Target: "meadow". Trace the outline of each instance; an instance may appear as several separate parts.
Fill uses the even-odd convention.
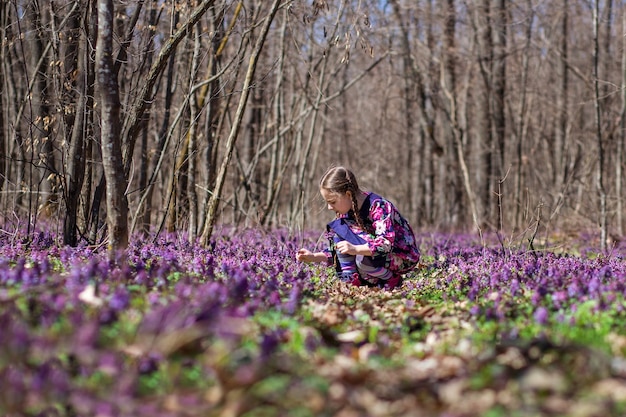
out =
[[[602,416],[626,416],[626,261],[626,248],[616,245],[601,255],[591,235],[553,237],[539,245],[466,235],[429,233],[419,234],[423,262],[393,291],[349,286],[335,281],[331,268],[295,262],[294,253],[301,246],[323,245],[319,235],[250,229],[216,233],[208,248],[189,243],[184,235],[161,235],[155,238],[134,238],[129,248],[112,261],[104,247],[63,247],[53,231],[39,231],[28,239],[18,232],[0,234],[0,416],[155,416],[339,417]]]

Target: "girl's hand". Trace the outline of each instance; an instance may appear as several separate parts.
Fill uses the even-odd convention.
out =
[[[335,248],[340,254],[355,255],[372,256],[372,253],[367,244],[355,245],[347,241],[342,241],[335,244]]]
[[[297,250],[296,256],[296,260],[304,262],[312,262],[314,257],[314,253],[309,250],[304,248]]]
[[[347,241],[343,241],[336,243],[336,250],[340,253],[342,254],[355,255],[357,254],[355,245],[354,245]]]

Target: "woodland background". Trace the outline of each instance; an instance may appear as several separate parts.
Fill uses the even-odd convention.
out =
[[[609,0],[445,0],[183,0],[5,0],[0,3],[1,56],[0,75],[0,201],[5,233],[18,226],[33,230],[38,222],[49,221],[58,227],[67,245],[107,243],[111,249],[125,247],[132,233],[183,231],[207,243],[215,225],[286,227],[292,230],[321,229],[330,216],[318,195],[318,178],[332,163],[352,167],[362,186],[392,199],[416,229],[498,231],[507,236],[527,236],[539,233],[597,231],[603,244],[622,236],[624,229],[623,183],[626,95],[626,3]]]

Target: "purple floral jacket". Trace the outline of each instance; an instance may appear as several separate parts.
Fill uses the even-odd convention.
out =
[[[362,220],[368,230],[364,231],[357,223],[352,211],[339,217],[350,228],[352,232],[368,244],[374,258],[379,257],[386,257],[385,266],[394,272],[402,274],[408,272],[416,266],[420,258],[420,254],[413,231],[407,220],[403,217],[392,203],[379,195],[369,192],[359,212]],[[336,234],[335,230],[329,227],[328,236],[331,243]],[[325,251],[329,259],[329,263],[332,263],[332,247]]]

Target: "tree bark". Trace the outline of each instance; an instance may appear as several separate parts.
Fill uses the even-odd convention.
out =
[[[61,85],[59,85],[60,91],[60,101],[59,105],[63,112],[65,136],[68,141],[72,138],[72,131],[77,113],[76,103],[79,99],[80,89],[76,86],[81,81],[78,79],[80,70],[79,68],[81,37],[81,16],[85,10],[86,1],[77,1],[78,7],[73,7],[68,14],[67,19],[68,23],[67,28],[62,31],[64,42],[55,42],[55,50],[60,49],[61,43],[63,52],[62,59],[64,64],[60,72]]]
[[[196,82],[198,74],[201,55],[201,35],[199,27],[195,26],[193,31],[194,45],[190,78],[190,125],[188,133],[189,138],[188,145],[188,173],[187,196],[189,203],[189,211],[188,238],[190,243],[194,242],[197,236],[198,226],[198,200],[196,188],[197,183],[196,174],[198,147],[196,138],[198,129],[198,120],[201,109],[196,94],[193,90],[193,86]]]
[[[150,193],[146,201],[151,201],[152,191],[152,187],[150,173],[151,162],[149,147],[149,139],[151,136],[149,128],[149,124],[150,118],[148,114],[144,114],[142,118],[140,149],[142,162],[140,166],[139,173],[138,188],[142,194],[141,201],[144,193]],[[152,65],[154,53],[154,28],[156,28],[160,14],[157,9],[157,0],[152,0],[152,5],[149,12],[148,23],[150,29],[150,39],[148,43],[148,52],[146,56],[146,64]],[[141,224],[141,233],[146,234],[150,231],[150,217],[152,204],[142,204],[137,208],[137,212],[134,218],[131,227],[130,232],[132,235],[136,223]],[[170,104],[166,98],[164,113],[163,124],[169,123]],[[172,93],[169,84],[167,82],[166,97],[172,97]],[[156,153],[158,154],[162,151],[162,146],[157,145]],[[162,142],[160,138],[165,135],[158,134],[159,144]],[[160,132],[167,132],[166,127],[162,127]],[[154,159],[158,159],[157,155],[152,160],[155,165]],[[170,62],[174,62],[172,58]]]
[[[85,176],[86,162],[87,157],[85,143],[91,129],[93,121],[92,116],[94,102],[93,98],[95,77],[93,67],[90,58],[90,47],[97,42],[97,38],[89,38],[93,33],[89,31],[90,23],[85,30],[87,35],[82,42],[79,34],[73,41],[77,43],[78,57],[76,84],[78,99],[74,109],[72,120],[71,135],[66,157],[65,188],[65,200],[66,210],[64,218],[63,235],[64,243],[71,246],[76,246],[78,242],[78,209]],[[88,11],[85,16],[85,21],[88,22],[90,18]]]
[[[526,40],[522,60],[521,88],[522,92],[520,100],[516,125],[516,135],[517,139],[516,148],[515,161],[517,181],[515,182],[514,195],[515,210],[514,223],[514,229],[520,229],[523,219],[522,217],[524,213],[523,209],[523,187],[525,183],[525,176],[526,172],[523,158],[523,154],[525,146],[528,117],[527,118],[528,100],[527,93],[530,73],[529,69],[534,19],[535,19],[534,12],[531,11],[526,28]],[[532,11],[532,5],[531,0],[528,0],[529,7]]]
[[[478,114],[477,137],[475,147],[478,152],[479,170],[478,178],[479,182],[477,204],[480,204],[481,223],[491,221],[494,217],[494,207],[491,203],[494,187],[494,159],[493,111],[492,107],[493,83],[494,44],[492,32],[491,0],[482,0],[482,10],[475,10],[474,29],[477,35],[478,53],[478,64],[484,88],[479,93],[477,110]],[[481,31],[483,36],[478,36]]]
[[[6,180],[9,176],[7,161],[8,161],[8,146],[5,128],[5,108],[4,97],[8,95],[5,85],[5,79],[4,74],[5,68],[4,64],[6,58],[4,41],[0,46],[0,196],[2,195],[5,188],[5,184]],[[6,39],[6,33],[7,12],[8,2],[0,2],[0,39]],[[2,206],[2,202],[4,198],[0,197],[0,207]],[[6,209],[1,211],[6,213]]]
[[[604,182],[604,168],[605,160],[603,139],[602,126],[602,117],[600,105],[599,65],[599,52],[599,28],[600,0],[595,0],[593,15],[593,31],[594,45],[593,54],[594,96],[594,109],[596,128],[596,135],[598,158],[596,176],[596,190],[598,194],[599,204],[598,220],[600,228],[600,243],[602,252],[606,252],[607,238],[607,208],[606,203],[607,197]]]
[[[620,133],[617,138],[616,167],[616,174],[615,181],[617,205],[616,212],[617,231],[621,237],[624,233],[623,206],[623,189],[622,176],[623,170],[622,166],[623,162],[624,143],[626,139],[626,37],[623,37],[622,44],[621,77],[621,98],[620,121]],[[626,5],[622,2],[622,33],[626,33]]]
[[[495,56],[493,70],[494,77],[493,80],[493,98],[494,102],[493,106],[494,126],[496,145],[496,151],[495,178],[501,178],[505,175],[506,169],[506,116],[505,112],[506,106],[506,65],[507,49],[508,27],[508,17],[507,4],[506,0],[498,0],[497,4],[495,24],[494,39]]]
[[[146,188],[140,188],[142,192],[136,218],[131,228],[131,232],[134,231],[136,222],[140,224],[142,233],[149,233],[152,223],[152,212],[153,208],[152,199],[155,183],[156,182],[162,155],[166,147],[169,140],[169,127],[171,119],[172,103],[174,94],[172,86],[175,76],[176,50],[173,50],[168,59],[167,70],[165,74],[165,91],[163,109],[163,119],[160,125],[157,136],[158,140],[153,155],[147,159],[148,163],[142,165],[149,165],[149,176],[146,184]],[[179,18],[179,12],[175,11],[173,19],[175,26]],[[148,115],[144,114],[142,118],[147,124]],[[150,62],[152,65],[152,56],[150,56]]]
[[[569,0],[563,0],[563,13],[561,25],[561,35],[562,37],[560,46],[562,57],[560,61],[561,82],[560,87],[560,101],[559,128],[557,131],[554,150],[554,160],[559,168],[559,174],[557,177],[556,186],[557,190],[561,190],[566,181],[567,171],[565,157],[565,150],[569,148],[568,141],[568,109],[569,105],[568,94],[569,85],[568,54],[568,40],[570,36],[569,25]]]
[[[128,227],[128,204],[125,193],[127,185],[122,155],[120,132],[120,103],[118,85],[115,77],[113,55],[113,19],[114,15],[113,0],[98,0],[98,19],[99,31],[96,50],[96,64],[97,84],[100,101],[102,154],[104,175],[106,179],[106,193],[107,223],[109,238],[108,247],[112,257],[116,256],[118,252],[126,248],[129,240]]]
[[[38,183],[35,187],[39,213],[44,214],[51,214],[58,202],[56,196],[57,189],[55,185],[57,172],[52,140],[53,119],[50,109],[52,87],[49,83],[49,55],[50,47],[44,47],[45,40],[51,41],[44,28],[50,18],[47,12],[34,4],[26,8],[29,17],[31,42],[30,68],[34,68],[31,109],[35,112],[31,115],[33,122],[33,129],[30,137],[33,147],[36,151],[36,156],[33,162],[39,169],[39,178],[32,179]]]

